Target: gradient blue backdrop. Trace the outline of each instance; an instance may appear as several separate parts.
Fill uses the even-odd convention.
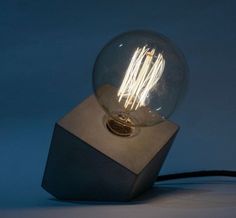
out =
[[[97,54],[104,44],[114,36],[122,32],[135,29],[150,29],[165,34],[183,50],[190,67],[188,93],[183,103],[171,118],[181,126],[181,130],[171,150],[161,173],[165,173],[207,169],[229,169],[236,170],[236,71],[235,53],[236,49],[236,1],[218,1],[212,0],[192,1],[188,0],[170,1],[145,0],[127,1],[61,1],[1,0],[0,5],[0,207],[19,207],[44,205],[46,200],[50,197],[40,186],[54,124],[57,120],[92,93],[91,78],[93,64]]]

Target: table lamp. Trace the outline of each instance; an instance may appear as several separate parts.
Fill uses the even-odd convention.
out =
[[[151,31],[131,31],[117,36],[104,46],[97,58],[93,70],[93,82],[94,94],[86,99],[56,123],[53,134],[42,183],[43,188],[58,199],[65,200],[122,201],[130,200],[152,187],[161,168],[179,128],[176,124],[167,120],[178,104],[184,93],[186,81],[187,64],[180,50],[165,36]]]

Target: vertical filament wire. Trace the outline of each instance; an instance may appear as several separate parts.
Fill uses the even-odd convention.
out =
[[[155,85],[160,79],[163,73],[165,66],[165,60],[160,52],[155,59],[155,49],[149,49],[146,45],[141,48],[138,47],[134,53],[127,69],[121,85],[118,91],[117,95],[120,103],[122,99],[125,99],[124,106],[127,109],[133,110],[132,109],[136,110],[140,107],[146,105],[146,101],[148,97],[150,92]],[[154,63],[151,68],[151,64]]]

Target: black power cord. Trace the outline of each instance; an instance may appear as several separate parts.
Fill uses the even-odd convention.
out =
[[[220,170],[202,170],[204,171],[199,171],[187,172],[171,174],[163,175],[157,177],[156,181],[158,182],[170,180],[181,179],[185,178],[202,177],[220,176],[231,177],[236,177],[236,171]]]

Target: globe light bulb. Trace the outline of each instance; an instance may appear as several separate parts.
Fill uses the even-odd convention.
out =
[[[177,104],[183,95],[186,84],[186,80],[187,64],[180,50],[167,38],[161,34],[149,31],[132,31],[120,35],[111,40],[102,50],[99,54],[94,65],[93,76],[93,85],[96,98],[106,113],[104,120],[105,124],[112,133],[121,136],[131,136],[138,133],[139,127],[156,125],[169,117],[173,112]]]

